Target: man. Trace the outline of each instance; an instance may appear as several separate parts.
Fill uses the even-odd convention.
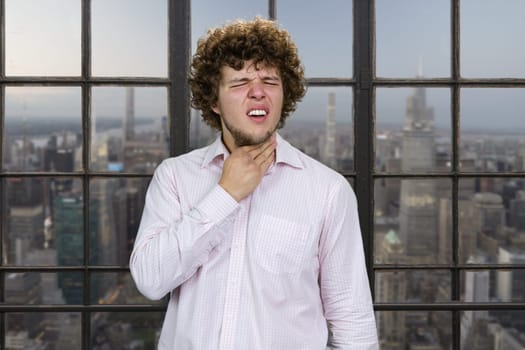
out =
[[[163,162],[155,172],[148,190],[144,211],[130,262],[131,272],[139,290],[148,298],[159,299],[171,293],[159,343],[159,349],[240,349],[244,350],[325,349],[327,345],[339,349],[377,349],[377,338],[373,310],[366,271],[355,197],[347,181],[339,174],[295,149],[276,133],[304,94],[303,72],[296,48],[288,33],[271,21],[258,18],[248,22],[239,21],[210,31],[199,43],[193,61],[190,76],[194,107],[200,109],[206,122],[222,132],[212,145]]]

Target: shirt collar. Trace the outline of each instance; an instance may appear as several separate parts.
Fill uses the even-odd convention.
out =
[[[295,149],[276,132],[276,140],[277,144],[275,164],[286,164],[296,168],[303,169],[304,165]],[[229,152],[223,143],[220,134],[213,143],[208,148],[205,154],[201,167],[208,167],[216,158],[221,157],[223,161],[229,156]]]

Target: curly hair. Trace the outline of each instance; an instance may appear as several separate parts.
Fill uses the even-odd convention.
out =
[[[193,57],[189,79],[192,95],[191,106],[201,111],[203,120],[212,127],[221,130],[222,128],[220,118],[211,108],[217,104],[218,98],[219,84],[221,77],[221,68],[226,65],[236,70],[242,69],[245,61],[252,60],[256,65],[260,63],[278,69],[283,85],[283,105],[278,128],[283,128],[286,119],[296,108],[296,104],[305,95],[304,71],[299,58],[296,46],[287,31],[278,27],[276,22],[258,17],[251,21],[237,20],[222,27],[210,29],[204,37],[199,40],[196,52]]]

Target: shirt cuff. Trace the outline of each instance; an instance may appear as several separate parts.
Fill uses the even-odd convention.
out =
[[[239,207],[239,203],[227,192],[219,185],[216,185],[208,195],[198,204],[197,209],[207,221],[210,221],[214,223],[219,223],[231,214]]]

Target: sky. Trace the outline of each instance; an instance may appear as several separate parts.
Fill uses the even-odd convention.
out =
[[[92,0],[92,74],[98,76],[132,76],[163,77],[167,76],[167,0]],[[381,77],[413,78],[420,72],[430,78],[450,76],[450,0],[376,0],[376,74]],[[6,14],[6,75],[35,75],[78,76],[80,72],[80,0],[5,0]],[[525,0],[492,1],[486,0],[461,0],[461,75],[470,78],[525,77],[525,22],[522,17],[525,12]],[[307,77],[352,77],[352,1],[346,0],[306,1],[302,0],[277,0],[277,19],[282,27],[289,30],[299,49]],[[505,126],[525,129],[522,121],[525,108],[524,89],[469,89],[462,90],[461,109],[463,125],[491,128]],[[6,115],[16,116],[30,109],[43,116],[47,114],[68,116],[78,108],[79,91],[72,88],[14,88],[6,87]],[[268,17],[268,0],[193,0],[192,5],[192,47],[210,26],[218,26],[236,18]],[[322,88],[310,87],[294,118],[308,120],[322,120],[326,114],[327,91],[335,91],[337,103],[336,113],[338,121],[351,121],[352,92],[349,88]],[[406,106],[406,98],[413,90],[405,88],[393,89],[377,89],[377,121],[402,123]],[[141,111],[155,115],[166,115],[167,92],[160,88],[141,88],[135,101]],[[428,102],[435,110],[436,122],[444,127],[450,124],[450,90],[442,88],[427,88]],[[123,99],[123,88],[94,91],[100,102]],[[123,102],[108,102],[96,108],[98,114],[110,114],[118,111]]]

